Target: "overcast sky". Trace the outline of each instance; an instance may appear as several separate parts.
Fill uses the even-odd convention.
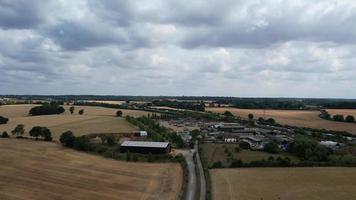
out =
[[[227,0],[186,0],[136,0],[121,1],[115,0],[42,0],[0,0],[0,94],[101,94],[124,95],[193,95],[257,97],[329,97],[356,98],[356,0]]]

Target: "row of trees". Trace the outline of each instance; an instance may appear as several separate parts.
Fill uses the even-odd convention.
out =
[[[322,110],[319,116],[324,119],[329,120],[337,121],[342,122],[356,123],[355,122],[355,117],[351,115],[347,115],[345,118],[344,115],[340,114],[338,114],[331,116],[326,110]]]
[[[64,108],[61,106],[54,104],[55,105],[47,104],[45,105],[37,106],[30,109],[29,114],[33,116],[44,115],[60,114],[64,112],[65,112]]]
[[[29,135],[37,140],[40,139],[46,141],[52,141],[52,136],[51,132],[47,127],[35,126],[29,131]],[[18,124],[11,132],[13,136],[14,136],[17,138],[22,138],[25,132],[25,126],[22,124]],[[5,138],[9,137],[9,135],[5,130],[2,134],[2,137]]]

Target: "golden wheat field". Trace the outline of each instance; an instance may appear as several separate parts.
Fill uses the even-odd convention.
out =
[[[261,117],[270,118],[274,118],[278,123],[288,125],[313,128],[340,131],[347,131],[356,134],[356,123],[352,124],[352,123],[337,122],[321,119],[318,115],[321,113],[318,111],[311,111],[279,110],[272,110],[252,109],[225,108],[206,108],[207,111],[217,112],[222,113],[228,110],[236,116],[240,116],[246,118],[247,118],[248,114],[250,113],[254,114],[255,118]]]
[[[124,118],[115,116],[117,109],[87,106],[75,106],[75,110],[73,116],[68,112],[69,106],[64,106],[66,112],[62,114],[56,115],[28,116],[28,112],[32,107],[38,105],[27,105],[12,105],[0,106],[0,115],[9,118],[9,122],[6,124],[0,125],[0,132],[6,131],[9,133],[14,129],[17,124],[25,124],[26,135],[33,126],[45,126],[51,129],[53,138],[57,140],[62,133],[69,130],[73,131],[75,135],[82,135],[92,133],[116,133],[131,132],[138,129],[136,127],[126,121]],[[129,115],[137,117],[140,116],[147,115],[148,112],[133,110],[122,110],[124,116]],[[84,109],[84,114],[79,116],[78,112],[80,109]]]
[[[80,199],[91,200],[103,199],[110,200],[115,200],[158,199],[166,199],[170,200],[177,199],[180,191],[182,179],[182,170],[179,164],[171,163],[158,164],[126,162],[113,160],[69,149],[53,142],[47,142],[19,139],[0,139],[0,200],[46,200],[51,199],[74,200]]]
[[[356,168],[318,167],[311,168],[306,166],[305,168],[256,168],[234,169],[218,169],[210,170],[212,178],[212,191],[214,200],[233,200],[237,199],[242,200],[278,200],[334,200],[338,199],[347,200],[352,200],[356,199]]]

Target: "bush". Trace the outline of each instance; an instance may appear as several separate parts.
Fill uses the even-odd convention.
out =
[[[243,167],[243,161],[239,160],[233,160],[230,165],[230,168],[239,167]]]
[[[0,124],[6,124],[8,122],[8,118],[1,116],[0,117]]]
[[[351,115],[348,115],[345,120],[347,121],[345,122],[350,122],[351,123],[355,122],[355,118]]]
[[[239,147],[243,149],[250,149],[251,147],[249,143],[244,141],[240,141],[239,143]]]
[[[4,131],[1,136],[3,138],[9,138],[9,134],[5,131]]]
[[[122,117],[123,113],[121,110],[118,110],[116,113],[117,118],[118,117]]]
[[[76,139],[72,132],[71,131],[67,131],[67,132],[62,133],[60,137],[60,142],[65,146],[69,147],[73,147],[74,143],[74,142]]]
[[[85,114],[84,113],[84,109],[80,109],[82,110],[79,110],[78,114],[81,115]]]
[[[212,168],[222,168],[223,166],[221,161],[217,161],[213,163],[211,167]]]
[[[43,105],[41,106],[33,107],[29,112],[30,115],[34,116],[41,115],[45,115],[60,114],[64,112],[65,112],[64,108],[60,106],[56,105]]]

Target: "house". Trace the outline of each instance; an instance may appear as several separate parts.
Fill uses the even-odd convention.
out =
[[[171,144],[168,142],[160,142],[142,141],[125,141],[121,144],[120,148],[120,152],[129,152],[147,154],[151,153],[154,154],[161,154],[170,153],[171,149]]]
[[[134,134],[135,137],[147,137],[148,133],[145,131],[135,131]]]

